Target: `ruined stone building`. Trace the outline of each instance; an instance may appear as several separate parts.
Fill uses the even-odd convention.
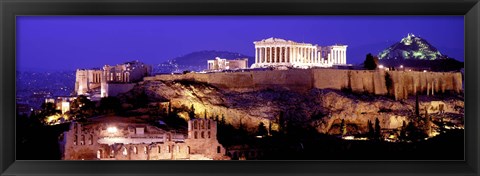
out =
[[[279,66],[301,68],[324,67],[331,67],[334,65],[346,65],[346,59],[347,61],[346,53],[347,45],[342,45],[338,44],[324,47],[308,43],[301,43],[293,41],[276,38],[269,38],[259,41],[255,41],[255,62],[252,66],[252,68],[277,67]]]
[[[116,96],[117,94],[126,92],[131,89],[136,82],[141,81],[145,77],[150,75],[152,70],[152,66],[139,62],[138,60],[136,61],[127,62],[120,64],[114,66],[106,65],[101,69],[77,69],[76,73],[75,92],[78,95],[100,95],[101,97]]]
[[[210,119],[193,119],[188,122],[188,132],[184,133],[179,131],[167,131],[158,127],[142,123],[135,123],[133,119],[129,119],[125,117],[102,117],[93,119],[85,123],[80,123],[72,122],[69,131],[64,132],[60,139],[60,146],[63,160],[225,160],[230,158],[224,154],[226,154],[225,148],[218,142],[216,137],[217,129],[216,122]]]
[[[217,57],[213,60],[209,60],[207,61],[208,65],[208,71],[217,71],[228,70],[243,69],[247,69],[248,67],[248,58],[244,58],[229,60]]]

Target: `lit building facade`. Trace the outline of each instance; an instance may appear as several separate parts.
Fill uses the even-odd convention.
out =
[[[133,87],[133,83],[140,81],[145,77],[150,75],[152,70],[152,66],[139,62],[138,60],[119,64],[114,66],[106,65],[101,69],[77,69],[76,73],[75,92],[78,95],[91,95],[100,94],[101,97],[115,96],[116,95],[125,92],[129,90]]]
[[[45,103],[50,103],[54,104],[56,109],[61,111],[62,114],[65,114],[68,110],[69,112],[70,108],[71,102],[75,100],[77,98],[75,97],[58,97],[56,98],[47,98],[45,99]]]
[[[84,124],[72,122],[69,131],[63,133],[60,139],[60,143],[63,160],[228,160],[231,158],[225,155],[227,150],[218,142],[216,137],[217,129],[216,121],[209,119],[193,119],[188,122],[188,131],[186,134],[178,131],[167,131],[157,127],[146,124],[128,122],[123,117],[111,117],[104,119]]]
[[[331,67],[334,65],[347,65],[346,59],[347,61],[346,53],[347,45],[335,45],[323,47],[307,43],[300,43],[289,40],[287,40],[276,38],[270,38],[259,41],[255,41],[255,64],[252,65],[252,68],[276,67],[281,66],[299,68],[324,67]]]
[[[209,60],[207,61],[208,67],[208,71],[218,71],[227,70],[244,69],[248,68],[248,58],[235,59],[231,60],[224,59],[217,57],[213,60]]]

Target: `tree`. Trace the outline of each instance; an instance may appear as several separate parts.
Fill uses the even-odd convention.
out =
[[[48,102],[46,103],[42,103],[41,107],[42,109],[42,115],[44,116],[48,116],[53,115],[59,113],[61,113],[61,111],[56,109],[56,107],[54,103]]]
[[[223,113],[220,121],[221,126],[222,125],[225,125],[226,124],[225,119],[225,117]]]
[[[431,133],[431,118],[428,113],[427,108],[425,108],[425,132],[429,137]]]
[[[172,112],[171,102],[169,100],[168,105],[167,116],[170,116]]]
[[[375,131],[373,125],[373,124],[369,119],[368,122],[368,137],[371,139],[375,138],[374,137]]]
[[[341,120],[340,128],[340,132],[342,136],[346,134],[346,127],[344,119]]]
[[[419,108],[419,106],[418,93],[416,95],[415,110],[415,114],[416,118],[420,117]]]
[[[284,115],[284,113],[282,110],[278,116],[278,118],[279,128],[278,128],[280,133],[284,133],[286,123]]]
[[[392,90],[393,86],[393,81],[391,75],[387,72],[385,75],[385,83],[387,88],[387,92],[390,96],[390,91]]]
[[[401,139],[405,139],[406,135],[406,128],[407,126],[405,121],[403,121],[400,133],[400,137]]]
[[[364,62],[364,68],[368,70],[375,70],[377,68],[378,62],[378,57],[375,56],[375,57],[370,53],[369,52],[366,56],[366,58]]]
[[[376,139],[380,139],[381,135],[381,130],[380,123],[378,118],[376,118],[375,123],[375,137]]]
[[[195,119],[195,109],[193,104],[192,103],[190,110],[188,114],[190,119]]]
[[[89,117],[93,116],[96,110],[95,103],[93,102],[85,96],[84,95],[80,95],[72,102],[70,110],[70,114],[74,116],[75,117],[81,117],[79,118]]]
[[[105,97],[100,100],[100,110],[107,113],[118,113],[121,109],[121,103],[119,99],[115,97]]]

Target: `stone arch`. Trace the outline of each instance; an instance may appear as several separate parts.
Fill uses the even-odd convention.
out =
[[[104,150],[100,149],[98,150],[97,151],[97,158],[99,159],[103,158],[103,151]]]
[[[93,145],[93,141],[94,137],[92,133],[89,138],[89,144],[92,145]]]
[[[144,146],[144,154],[147,154],[147,146]]]
[[[187,153],[190,154],[190,146],[187,146]]]
[[[161,147],[162,146],[158,145],[158,153],[161,153]]]
[[[133,152],[136,154],[138,154],[138,149],[135,145],[133,148]]]
[[[209,119],[207,122],[207,129],[210,129],[211,128],[210,124],[211,126],[210,121]]]
[[[201,122],[201,129],[205,129],[205,121],[203,119]]]
[[[115,152],[113,148],[112,148],[110,152],[110,156],[113,158],[115,156]]]
[[[128,154],[127,148],[126,147],[122,147],[123,152],[121,153],[125,156],[129,155]]]
[[[78,138],[77,135],[74,135],[74,138],[73,145],[77,145]]]
[[[197,129],[198,125],[197,127],[197,121],[195,119],[193,123],[194,123],[194,129]]]
[[[81,138],[80,145],[85,145],[85,135],[81,135]]]
[[[221,153],[221,147],[219,146],[217,146],[217,153]]]
[[[202,130],[201,135],[202,140],[204,138],[205,138],[204,132]]]
[[[208,138],[211,138],[211,132],[209,131],[206,133],[208,134]]]
[[[194,133],[194,139],[197,139],[198,137],[196,130]]]

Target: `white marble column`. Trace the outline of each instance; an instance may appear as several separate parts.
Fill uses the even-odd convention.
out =
[[[283,55],[284,50],[283,52],[283,47],[280,47],[280,52],[279,50],[280,54],[280,57],[279,58],[280,62],[283,62],[284,57],[283,59],[284,56]]]
[[[312,48],[308,48],[308,63],[312,63],[312,58],[313,60],[312,54],[313,56]]]
[[[277,48],[279,49],[278,53],[279,53],[278,57],[279,55],[278,59],[278,63],[281,63],[282,61],[282,47]]]
[[[291,54],[292,56],[291,51],[291,46],[289,46],[288,48],[287,46],[288,52],[288,54],[287,63],[291,63]]]
[[[298,62],[297,58],[298,60],[298,47],[294,47],[294,62],[297,63]]]
[[[267,62],[270,63],[271,63],[272,57],[273,53],[272,55],[273,51],[272,53],[273,49],[273,47],[270,46],[269,49],[270,50],[269,54],[269,58]]]
[[[339,52],[337,49],[336,51],[335,54],[336,52],[335,57],[335,64],[338,64],[339,62]]]
[[[264,51],[263,56],[264,54],[263,58],[262,63],[265,63],[267,58],[267,47],[264,46],[263,49]]]
[[[258,58],[259,54],[258,56],[259,51],[258,53],[258,47],[255,47],[255,64],[258,63]]]

